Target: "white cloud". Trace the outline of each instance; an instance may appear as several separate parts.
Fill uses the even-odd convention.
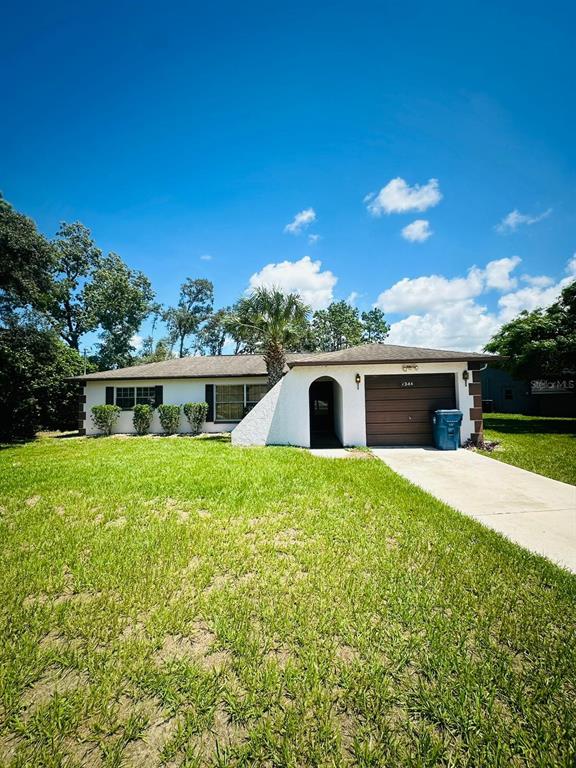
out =
[[[557,300],[561,291],[575,278],[571,271],[576,272],[576,256],[568,262],[566,270],[570,275],[556,281],[547,276],[535,276],[523,275],[521,280],[528,285],[516,290],[517,281],[509,275],[520,262],[519,256],[490,262],[485,269],[471,268],[465,278],[448,279],[438,275],[402,280],[380,295],[377,305],[390,312],[407,312],[408,316],[392,324],[388,339],[389,343],[469,351],[480,350],[501,326],[514,318],[524,310],[531,311],[537,308],[546,308]],[[479,295],[493,288],[506,292],[499,297],[496,309],[491,311],[476,299]]]
[[[442,198],[437,179],[430,179],[427,184],[421,186],[417,184],[411,188],[404,179],[397,177],[388,182],[377,194],[371,193],[364,200],[370,213],[374,216],[393,213],[403,213],[411,211],[424,211],[438,204]]]
[[[411,242],[425,242],[433,233],[430,228],[429,221],[421,219],[417,219],[410,224],[404,227],[401,232],[403,238]]]
[[[352,291],[348,296],[346,299],[346,303],[347,303],[352,306],[355,306],[356,302],[361,296],[360,292]]]
[[[545,275],[535,276],[525,274],[521,276],[521,280],[529,285],[538,287],[542,288],[546,288],[554,283],[554,279],[550,277]]]
[[[252,275],[249,282],[249,290],[258,287],[278,288],[286,293],[294,292],[299,294],[305,303],[309,305],[314,310],[327,307],[333,299],[333,291],[338,279],[330,270],[321,271],[321,260],[313,261],[308,255],[295,262],[285,261],[266,265],[258,272]]]
[[[298,235],[312,223],[316,220],[316,214],[313,208],[310,208],[303,210],[296,214],[292,222],[285,226],[284,232],[289,234]]]
[[[523,275],[522,280],[528,283],[528,287],[501,296],[498,302],[499,312],[499,320],[504,323],[510,321],[522,311],[531,311],[549,306],[557,300],[561,292],[576,276],[576,254],[567,262],[565,270],[568,276],[557,281],[547,276],[535,276]]]
[[[318,234],[310,234],[308,237],[308,242],[311,246],[312,245],[316,244],[321,238],[322,237]]]
[[[444,306],[448,303],[463,301],[478,296],[488,289],[508,290],[516,286],[516,280],[509,275],[520,262],[520,257],[512,257],[489,262],[484,269],[473,267],[469,269],[466,277],[447,278],[440,275],[423,276],[415,278],[404,278],[378,296],[376,305],[385,311],[402,313],[426,311]]]
[[[392,326],[386,342],[403,345],[473,352],[482,349],[484,345],[498,329],[500,325],[497,318],[487,312],[485,307],[478,304],[471,298],[454,302],[421,315],[414,314],[391,325]]]
[[[484,282],[482,270],[474,267],[469,270],[467,277],[449,278],[439,275],[422,276],[417,278],[403,278],[378,296],[376,304],[386,312],[411,312],[424,311],[439,307],[449,302],[461,301],[478,295],[483,291]]]
[[[213,257],[211,254],[205,253],[207,254],[202,254],[199,258],[204,261],[210,261],[214,258]]]
[[[143,337],[137,334],[133,334],[129,341],[131,347],[137,351],[141,349],[143,344]]]
[[[517,286],[517,280],[510,274],[521,261],[520,257],[514,256],[510,258],[504,258],[492,261],[487,264],[484,272],[486,283],[486,288],[490,289],[505,290],[510,290]]]
[[[532,311],[538,308],[546,307],[555,302],[563,288],[571,282],[571,278],[565,278],[556,283],[547,287],[530,286],[508,294],[503,295],[498,301],[499,313],[499,318],[501,322],[508,322],[517,316],[523,310]]]
[[[516,209],[507,214],[496,227],[497,231],[502,234],[507,234],[516,231],[521,225],[532,225],[546,218],[552,213],[552,209],[550,208],[538,215],[523,214]]]

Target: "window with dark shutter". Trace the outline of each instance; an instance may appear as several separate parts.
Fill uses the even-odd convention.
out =
[[[162,404],[163,404],[163,386],[161,385],[156,385],[155,388],[155,407],[157,407]]]
[[[105,389],[105,404],[108,405],[114,405],[114,387],[108,387],[108,385]]]
[[[135,387],[116,387],[116,405],[125,410],[129,410],[133,408],[135,403]]]
[[[208,422],[214,422],[214,384],[205,384],[205,400],[208,405],[208,410],[206,420]]]
[[[155,405],[156,397],[155,387],[136,387],[136,404],[142,404],[154,406]]]

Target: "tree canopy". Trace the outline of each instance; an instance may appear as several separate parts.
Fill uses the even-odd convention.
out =
[[[11,322],[0,329],[0,439],[6,440],[29,438],[41,427],[51,429],[76,429],[78,421],[78,385],[67,381],[67,377],[81,375],[84,371],[85,362],[79,353],[61,340],[52,328],[39,327],[35,324]]]
[[[231,307],[225,307],[214,312],[207,318],[202,327],[198,333],[198,345],[199,349],[203,354],[214,355],[220,355],[222,354],[228,333],[228,321],[231,311]]]
[[[296,294],[286,294],[277,289],[257,288],[249,296],[242,299],[237,303],[231,321],[238,329],[243,329],[252,336],[257,350],[263,354],[267,367],[269,383],[272,387],[282,378],[286,361],[286,352],[299,347],[308,330],[308,319],[309,309]]]
[[[86,286],[85,291],[86,304],[101,328],[97,357],[98,364],[103,369],[130,365],[133,354],[132,338],[144,320],[151,313],[154,294],[150,281],[142,272],[130,269],[117,254],[112,253],[107,256],[100,258],[91,283]]]
[[[188,351],[185,346],[186,340],[191,336],[199,332],[201,324],[209,318],[212,312],[213,304],[213,283],[206,279],[193,279],[189,278],[181,285],[179,298],[177,306],[168,308],[165,312],[163,318],[166,323],[171,341],[178,346],[178,356],[183,357]]]
[[[93,308],[86,300],[85,291],[86,285],[92,279],[100,264],[102,255],[93,240],[89,229],[79,222],[69,224],[62,222],[52,246],[55,257],[54,270],[55,274],[51,288],[47,312],[55,328],[64,340],[73,348],[78,351],[81,337],[87,333],[96,329],[98,325],[98,318]]]
[[[17,309],[29,306],[36,310],[45,308],[52,289],[52,278],[55,261],[54,251],[48,240],[39,233],[33,220],[17,211],[0,195],[0,312],[4,316]]]
[[[517,317],[503,326],[485,347],[486,352],[496,353],[503,356],[501,365],[518,378],[528,379],[539,378],[554,378],[575,370],[576,366],[576,280],[563,289],[559,300],[546,309],[537,309],[531,312],[524,311]]]
[[[360,344],[362,340],[363,328],[358,309],[352,306],[345,301],[338,301],[330,304],[327,309],[315,311],[312,322],[312,331],[315,347],[320,351],[334,351]]]
[[[362,324],[363,328],[362,333],[362,341],[366,343],[383,343],[389,333],[390,327],[385,318],[384,312],[380,309],[376,307],[367,312],[363,312],[361,316]]]

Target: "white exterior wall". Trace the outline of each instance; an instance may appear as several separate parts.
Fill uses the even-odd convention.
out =
[[[205,402],[205,384],[266,384],[266,377],[248,377],[220,378],[190,379],[121,380],[105,380],[87,381],[84,390],[86,401],[84,408],[86,414],[85,427],[87,435],[94,435],[99,433],[91,418],[91,406],[106,404],[105,391],[107,386],[122,387],[151,387],[159,385],[163,385],[163,403],[181,405],[187,402]],[[113,429],[113,433],[134,433],[132,409],[121,412],[118,420]],[[206,432],[223,432],[232,431],[239,423],[206,422],[202,429]],[[153,417],[150,433],[159,434],[163,431],[159,421],[159,414],[155,411]],[[191,431],[188,421],[182,412],[180,424],[180,433],[187,433]]]
[[[407,376],[438,373],[455,373],[456,404],[463,414],[461,433],[462,442],[466,441],[475,429],[469,414],[474,401],[461,375],[467,368],[466,362],[458,363],[448,362],[443,363],[418,363],[418,371],[403,371],[401,363],[354,365],[294,366],[284,378],[279,389],[272,397],[274,390],[268,393],[253,411],[246,416],[242,423],[242,429],[232,434],[232,443],[251,444],[279,444],[310,447],[309,410],[309,386],[315,379],[325,376],[331,377],[340,385],[341,391],[336,390],[335,405],[335,425],[344,446],[366,446],[365,394],[365,375],[403,374]],[[362,376],[359,386],[354,380],[358,372]]]
[[[270,442],[270,431],[274,416],[286,377],[284,377],[261,399],[238,425],[232,434],[232,442],[236,445],[257,445],[264,446]]]
[[[344,419],[343,402],[343,394],[340,385],[333,386],[334,404],[333,402],[334,411],[334,432],[342,444],[344,444],[343,419]]]

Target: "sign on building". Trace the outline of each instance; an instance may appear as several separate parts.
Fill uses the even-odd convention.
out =
[[[530,383],[530,393],[533,395],[558,394],[574,394],[576,389],[576,383],[575,379],[569,378],[561,378],[563,379],[549,380],[542,379],[540,380],[532,380]]]

